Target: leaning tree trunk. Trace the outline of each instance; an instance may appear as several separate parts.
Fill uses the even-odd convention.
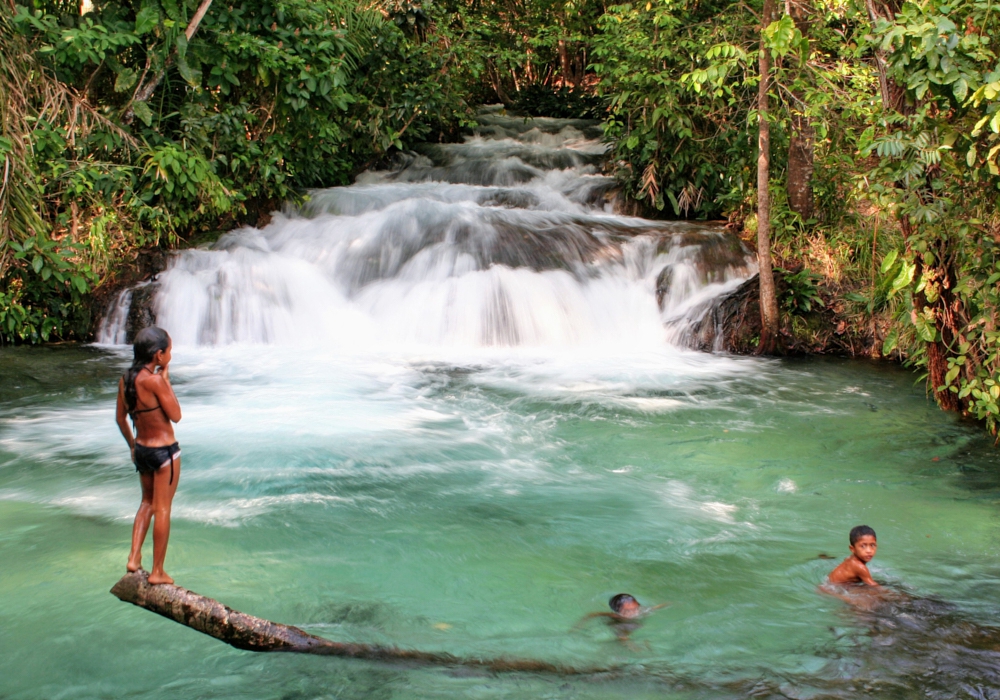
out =
[[[762,17],[759,58],[759,72],[758,117],[759,121],[757,183],[758,212],[757,248],[759,269],[760,293],[761,331],[758,353],[769,353],[774,351],[778,329],[778,314],[772,266],[770,243],[770,208],[769,185],[770,133],[768,93],[770,86],[771,60],[770,53],[765,44],[764,32],[771,22],[774,12],[774,0],[765,0]]]
[[[280,651],[344,657],[378,661],[403,661],[434,665],[475,667],[494,672],[518,672],[578,675],[605,673],[613,668],[577,668],[538,660],[501,658],[485,659],[456,657],[447,653],[427,652],[367,644],[337,642],[310,634],[296,627],[273,622],[234,610],[217,601],[175,585],[152,585],[148,583],[148,574],[142,570],[124,575],[110,591],[119,599],[149,610],[241,649],[253,651]]]

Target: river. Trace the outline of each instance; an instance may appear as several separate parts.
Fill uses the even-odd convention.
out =
[[[860,361],[742,358],[687,350],[684,339],[712,300],[754,272],[746,251],[713,226],[655,223],[612,214],[609,180],[597,171],[603,149],[587,123],[515,120],[491,114],[464,144],[429,146],[392,170],[367,174],[355,186],[315,193],[305,209],[287,212],[265,228],[232,232],[211,249],[182,252],[157,279],[152,311],[177,342],[171,372],[185,415],[177,430],[184,456],[167,569],[180,584],[247,612],[340,640],[368,641],[463,655],[532,657],[574,665],[620,665],[618,674],[579,678],[507,675],[243,652],[115,599],[107,591],[123,572],[139,485],[113,421],[116,381],[127,362],[128,295],[111,312],[98,345],[0,350],[0,698],[438,698],[999,697],[998,457],[980,430],[936,409],[908,371]],[[847,548],[847,531],[862,522],[880,535],[873,575],[919,598],[880,615],[861,613],[815,589]],[[618,591],[670,606],[650,616],[627,649],[600,623],[570,628]]]

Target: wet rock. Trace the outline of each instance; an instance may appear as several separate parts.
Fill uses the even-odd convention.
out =
[[[155,297],[161,285],[157,282],[151,282],[147,284],[140,285],[133,289],[131,303],[126,322],[126,343],[132,343],[137,333],[142,329],[156,324],[156,318],[154,306]]]
[[[656,281],[656,296],[659,307],[663,309],[663,301],[670,289],[673,278],[673,267],[667,264],[659,274]]]
[[[712,233],[689,231],[665,237],[658,243],[658,252],[665,253],[678,248],[690,248],[689,260],[695,265],[703,284],[717,283],[725,279],[727,271],[745,268],[747,260],[752,254],[739,239],[731,235],[720,235]]]
[[[755,350],[761,327],[759,305],[759,275],[754,275],[734,290],[718,299],[709,313],[705,314],[700,322],[691,329],[690,346],[703,351],[724,351],[745,354],[751,353]]]
[[[483,206],[498,207],[513,209],[529,209],[539,206],[539,200],[536,195],[526,190],[510,189],[496,189],[488,191],[479,201],[479,204]]]
[[[89,301],[92,321],[91,328],[91,337],[96,336],[107,318],[113,311],[122,294],[131,288],[141,284],[145,280],[151,280],[166,268],[170,260],[171,252],[160,248],[148,248],[137,252],[134,263],[123,265],[90,296]],[[144,302],[151,313],[151,300]],[[135,332],[145,326],[139,325]],[[129,343],[134,333],[129,334]],[[141,318],[135,321],[141,324]]]

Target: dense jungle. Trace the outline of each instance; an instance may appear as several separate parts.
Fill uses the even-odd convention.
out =
[[[509,115],[599,119],[611,153],[602,167],[617,180],[617,208],[652,219],[723,220],[759,253],[761,319],[742,349],[747,352],[834,353],[900,360],[920,371],[939,406],[979,420],[995,436],[1000,414],[1000,256],[1000,11],[992,0],[860,1],[785,0],[655,0],[632,3],[534,0],[349,3],[339,0],[37,0],[26,4],[5,0],[0,5],[0,342],[11,344],[87,340],[115,291],[141,278],[151,254],[198,245],[242,224],[261,225],[286,203],[302,203],[310,189],[349,184],[358,173],[390,162],[419,142],[455,142],[461,130],[475,126],[479,106],[501,103]]]

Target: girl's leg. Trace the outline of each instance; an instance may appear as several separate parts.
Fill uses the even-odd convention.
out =
[[[166,553],[170,529],[170,514],[172,502],[180,477],[181,457],[176,457],[173,461],[173,468],[168,464],[158,469],[154,475],[154,483],[152,507],[154,519],[153,531],[154,555],[153,568],[147,580],[152,584],[173,583],[173,579],[165,573],[163,566]],[[174,476],[170,484],[172,470]]]
[[[150,523],[153,512],[152,500],[153,501],[154,478],[153,474],[139,473],[142,493],[141,502],[134,521],[132,536],[132,543],[126,571],[133,572],[141,569],[142,548]]]

